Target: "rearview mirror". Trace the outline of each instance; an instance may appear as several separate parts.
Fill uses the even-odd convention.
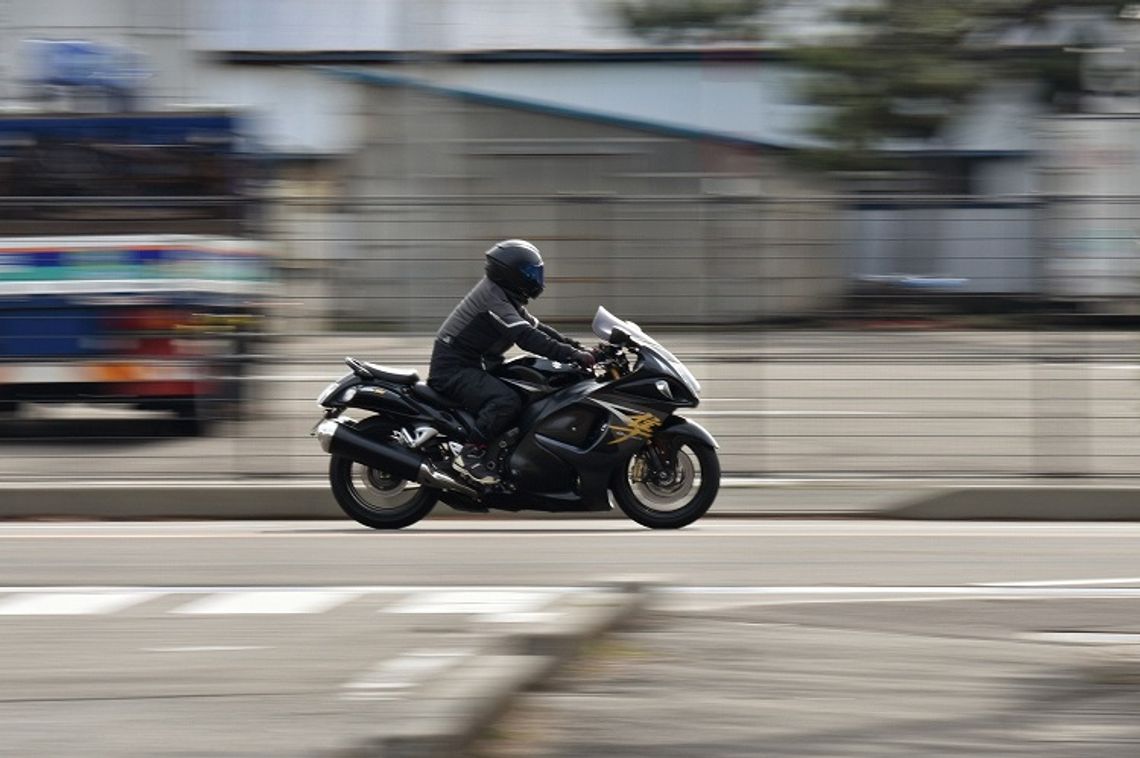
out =
[[[611,332],[609,339],[610,343],[620,346],[624,346],[631,343],[630,335],[619,327],[614,327]]]

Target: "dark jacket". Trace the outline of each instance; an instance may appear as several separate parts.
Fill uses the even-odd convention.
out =
[[[459,302],[437,332],[430,373],[459,366],[484,367],[500,362],[508,349],[515,345],[529,352],[564,362],[571,362],[578,347],[556,330],[542,323],[508,295],[503,288],[485,277]]]

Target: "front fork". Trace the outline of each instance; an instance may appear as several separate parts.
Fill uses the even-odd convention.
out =
[[[676,463],[675,452],[665,439],[655,436],[649,440],[641,450],[634,455],[642,459],[642,465],[635,465],[633,472],[633,481],[641,484],[655,478],[660,483],[667,482],[673,477]]]
[[[644,456],[645,465],[634,469],[635,478],[642,482],[648,481],[649,476],[656,476],[658,483],[667,483],[676,476],[677,462],[677,452],[685,438],[705,444],[715,449],[719,448],[717,441],[710,433],[698,424],[680,416],[675,415],[667,418],[641,451],[635,455]]]

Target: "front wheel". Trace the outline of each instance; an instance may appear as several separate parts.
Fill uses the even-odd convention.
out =
[[[644,449],[633,455],[613,483],[612,490],[616,503],[628,517],[641,525],[659,529],[680,528],[691,524],[706,513],[716,498],[720,481],[720,465],[715,449],[702,441],[685,438],[666,441],[654,440]]]

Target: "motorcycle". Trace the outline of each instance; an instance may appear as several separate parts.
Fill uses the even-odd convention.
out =
[[[631,520],[651,528],[681,528],[704,516],[716,497],[721,479],[716,440],[702,427],[674,413],[698,405],[701,388],[694,376],[674,355],[638,327],[599,306],[591,330],[604,341],[594,350],[598,360],[592,370],[531,355],[506,360],[491,372],[523,395],[524,407],[516,426],[488,449],[488,466],[497,468],[501,481],[493,485],[476,484],[452,469],[451,462],[474,429],[474,415],[420,381],[414,370],[390,368],[348,357],[344,361],[352,371],[330,385],[318,396],[325,415],[312,432],[330,458],[328,480],[341,510],[361,524],[378,529],[399,529],[420,521],[441,501],[460,511],[483,513],[490,511],[601,512],[612,510],[611,499]],[[345,414],[350,408],[374,414],[357,421]]]

